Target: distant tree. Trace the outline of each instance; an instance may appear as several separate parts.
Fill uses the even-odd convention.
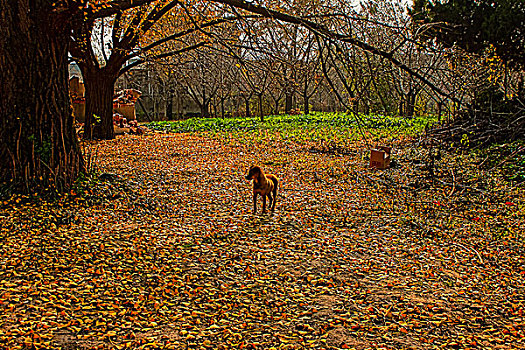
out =
[[[447,87],[442,84],[441,76],[443,68],[442,52],[431,46],[417,45],[410,30],[410,19],[406,13],[406,5],[404,1],[381,1],[372,0],[361,3],[360,7],[355,9],[347,8],[344,16],[334,19],[330,18],[331,26],[339,25],[344,28],[351,28],[351,36],[363,44],[357,45],[351,41],[323,39],[319,41],[323,71],[335,94],[345,109],[358,113],[397,113],[407,116],[412,116],[422,95],[438,95],[447,96]],[[369,48],[372,47],[380,50],[385,54],[378,54]]]
[[[479,53],[491,45],[495,48],[498,56],[509,63],[525,67],[525,36],[523,32],[525,20],[525,1],[521,0],[457,0],[443,1],[415,0],[409,12],[414,22],[417,32],[425,38],[435,38],[448,47],[456,45],[470,53]]]
[[[523,71],[525,67],[525,38],[523,31],[525,19],[525,1],[521,0],[456,0],[433,2],[426,0],[416,0],[409,12],[413,22],[413,31],[420,39],[436,41],[450,49],[451,55],[447,58],[452,70],[461,70],[464,65],[463,61],[467,61],[469,70],[461,87],[462,91],[471,90],[467,109],[457,115],[451,128],[469,132],[469,146],[474,147],[499,142],[507,142],[525,136],[525,128],[522,121],[524,113]],[[461,135],[450,133],[452,141],[457,141]]]

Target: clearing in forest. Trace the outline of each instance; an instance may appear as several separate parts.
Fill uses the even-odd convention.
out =
[[[215,120],[159,124],[144,136],[129,136],[85,145],[91,167],[100,174],[60,199],[13,197],[0,201],[0,344],[9,349],[61,347],[65,349],[111,348],[177,349],[191,347],[217,349],[236,348],[258,349],[347,348],[427,349],[432,348],[525,348],[525,257],[523,233],[525,229],[523,184],[507,181],[499,169],[485,170],[475,156],[438,148],[431,140],[410,131],[412,127],[421,129],[425,123],[369,120],[369,129],[359,133],[354,125],[298,116],[268,120],[262,128],[257,121],[232,122]],[[250,165],[257,164],[282,179],[274,214],[252,214],[251,185],[244,177]],[[375,145],[374,136],[394,147],[394,168],[374,171],[367,167],[367,148]]]

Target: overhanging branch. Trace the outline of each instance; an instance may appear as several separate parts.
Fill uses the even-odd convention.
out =
[[[276,19],[284,22],[301,25],[311,30],[315,33],[330,40],[345,42],[358,47],[368,52],[386,59],[394,65],[420,81],[426,85],[437,94],[448,98],[458,103],[459,100],[443,91],[425,77],[412,69],[394,57],[392,52],[387,52],[381,49],[359,40],[354,37],[340,33],[334,32],[323,25],[311,21],[301,17],[291,15],[240,0],[212,0],[212,1],[225,4],[267,17]]]
[[[135,52],[129,54],[125,59],[129,59],[140,55],[140,53],[148,51],[158,46],[171,40],[173,40],[195,32],[203,28],[209,27],[220,24],[230,21],[236,20],[238,17],[233,17],[227,18],[213,20],[188,29],[180,32],[174,33],[168,36],[158,40],[142,48]],[[254,16],[245,16],[248,17],[256,17]]]
[[[130,64],[122,68],[119,72],[119,76],[120,76],[127,72],[131,69],[139,65],[155,59],[159,59],[168,57],[176,55],[196,49],[205,45],[207,42],[201,42],[194,45],[188,46],[181,49],[171,51],[156,55],[137,60]]]

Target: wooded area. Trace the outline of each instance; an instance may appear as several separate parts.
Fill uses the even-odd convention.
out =
[[[525,349],[525,240],[525,79],[525,4],[522,0],[378,1],[108,0],[0,0],[0,349],[184,349],[188,348],[313,349]],[[251,211],[265,190],[273,196],[268,212]],[[271,177],[246,176],[255,164]],[[74,104],[82,103],[82,121],[72,113]],[[132,110],[127,118],[117,112],[122,105]]]
[[[522,124],[511,116],[521,113],[523,40],[519,34],[523,16],[523,3],[503,0],[496,5],[486,2],[434,6],[418,0],[409,12],[403,3],[372,1],[353,5],[298,2],[266,5],[233,0],[221,0],[204,6],[200,3],[164,1],[63,1],[58,3],[43,0],[32,3],[25,1],[7,4],[3,16],[2,64],[3,132],[1,154],[7,161],[2,164],[2,178],[23,184],[26,190],[44,181],[46,185],[68,188],[82,169],[82,157],[73,136],[65,77],[69,60],[74,60],[81,70],[85,86],[86,116],[83,138],[110,139],[114,138],[112,100],[117,78],[145,62],[151,62],[147,69],[169,86],[163,96],[167,110],[176,91],[182,89],[199,107],[201,116],[225,114],[225,104],[230,103],[230,113],[240,110],[239,100],[244,100],[244,114],[249,116],[255,107],[261,120],[268,114],[281,112],[281,99],[287,114],[295,107],[310,113],[312,99],[318,98],[320,109],[410,116],[416,113],[436,113],[456,116],[468,107],[469,113],[460,124],[464,129],[474,119],[487,120],[501,112],[512,117],[499,120],[491,134],[513,130],[516,138],[522,135]],[[32,33],[14,36],[20,25]],[[54,95],[38,84],[44,83],[58,91]],[[35,93],[26,95],[26,88],[16,84],[29,86]],[[34,52],[38,52],[42,59],[36,62]],[[475,23],[462,30],[463,23]],[[165,115],[174,115],[173,106]]]

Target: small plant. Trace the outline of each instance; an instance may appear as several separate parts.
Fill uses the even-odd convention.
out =
[[[49,164],[51,156],[51,142],[49,137],[46,138],[41,141],[37,139],[34,135],[29,135],[28,140],[32,142],[34,146],[35,154],[37,154],[40,160],[41,161],[46,164]]]

